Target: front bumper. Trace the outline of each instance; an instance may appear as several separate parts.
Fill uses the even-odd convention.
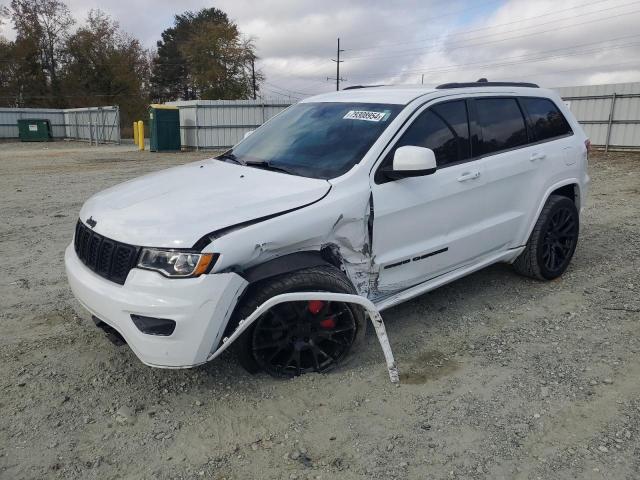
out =
[[[150,366],[170,368],[185,368],[204,363],[219,343],[227,323],[239,297],[248,283],[236,273],[211,274],[189,279],[168,279],[158,273],[134,268],[130,272],[124,285],[116,284],[97,275],[79,260],[71,243],[65,251],[65,266],[70,287],[78,300],[90,313],[117,330],[141,361]],[[131,320],[131,314],[175,320],[177,326],[171,336],[159,336],[142,333]]]

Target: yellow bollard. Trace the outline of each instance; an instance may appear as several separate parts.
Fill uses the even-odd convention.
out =
[[[144,125],[143,121],[138,121],[138,134],[139,150],[143,151],[145,149],[144,130]]]
[[[138,128],[137,121],[134,121],[133,124],[133,132],[134,144],[137,146],[139,142],[138,141]]]

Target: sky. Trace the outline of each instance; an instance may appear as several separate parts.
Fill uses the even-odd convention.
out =
[[[74,16],[80,25],[90,9],[99,8],[112,16],[126,32],[138,38],[146,48],[153,50],[162,30],[172,25],[174,13],[214,6],[226,12],[243,34],[254,40],[259,58],[256,66],[266,75],[262,90],[265,96],[299,98],[335,89],[335,79],[337,38],[341,38],[341,86],[381,84],[423,84],[433,86],[450,81],[474,81],[481,77],[496,81],[529,81],[552,87],[640,81],[640,0],[492,0],[463,1],[459,0],[266,0],[254,1],[232,0],[205,1],[133,0],[126,2],[118,0],[66,0]],[[5,26],[2,33],[11,39],[12,32]]]

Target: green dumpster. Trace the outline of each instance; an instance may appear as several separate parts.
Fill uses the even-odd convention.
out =
[[[17,121],[19,134],[19,139],[23,142],[44,142],[52,140],[52,133],[50,121],[47,119],[20,119]]]
[[[150,151],[156,152],[167,151],[177,151],[181,150],[180,125],[179,111],[178,107],[156,104],[150,106],[149,120],[150,136]]]

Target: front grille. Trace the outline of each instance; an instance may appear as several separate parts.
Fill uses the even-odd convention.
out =
[[[74,242],[75,251],[81,261],[89,268],[102,277],[119,284],[124,284],[130,270],[135,267],[140,248],[135,246],[115,241],[98,234],[85,225],[79,220],[76,226]]]

